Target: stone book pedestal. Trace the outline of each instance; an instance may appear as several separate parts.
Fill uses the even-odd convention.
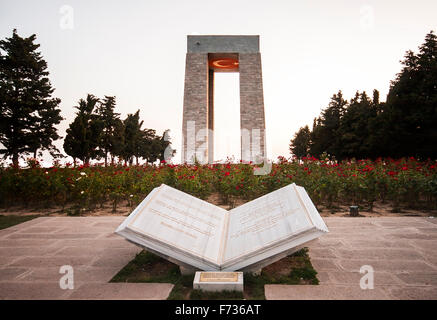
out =
[[[124,221],[115,232],[130,241],[183,267],[199,269],[205,271],[231,271],[240,270],[247,271],[259,269],[301,248],[303,244],[328,232],[327,227],[304,189],[294,184],[289,185],[228,211],[163,184],[159,187],[154,189]]]

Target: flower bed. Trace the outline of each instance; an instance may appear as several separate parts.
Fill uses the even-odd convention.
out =
[[[140,202],[152,189],[164,183],[200,198],[205,199],[216,191],[225,203],[232,203],[237,199],[250,200],[268,193],[293,182],[305,188],[316,205],[323,205],[329,208],[339,204],[368,206],[370,209],[375,201],[390,202],[395,209],[401,206],[422,209],[437,209],[437,161],[419,161],[413,158],[365,160],[336,162],[325,161],[313,158],[305,158],[301,160],[280,158],[272,165],[271,173],[264,175],[253,175],[254,165],[241,163],[237,164],[185,165],[164,164],[159,166],[153,165],[127,166],[80,166],[75,168],[55,166],[50,168],[41,168],[34,162],[27,168],[20,169],[11,167],[0,169],[0,205],[4,208],[19,204],[26,206],[58,206],[75,205],[81,208],[92,209],[110,202],[114,210],[121,201],[127,201],[133,206]]]

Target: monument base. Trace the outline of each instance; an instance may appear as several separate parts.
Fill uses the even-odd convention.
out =
[[[301,245],[275,255],[248,266],[241,269],[242,272],[251,273],[256,276],[260,275],[262,271],[263,268],[280,260],[302,249],[312,243],[316,241],[318,241],[318,239],[313,239]]]
[[[182,266],[184,265],[179,265],[179,268],[181,275],[192,275],[196,273],[196,269],[190,267]]]
[[[238,291],[243,292],[244,287],[243,282],[243,272],[207,272],[197,271],[193,283],[193,289],[198,290],[213,292],[222,291]]]

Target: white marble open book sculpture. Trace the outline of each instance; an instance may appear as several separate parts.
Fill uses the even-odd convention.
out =
[[[234,271],[253,266],[278,256],[295,248],[328,232],[327,227],[303,187],[291,184],[233,209],[229,211],[163,184],[152,190],[148,195],[117,229],[116,233],[130,241],[179,264],[209,271],[216,270]]]

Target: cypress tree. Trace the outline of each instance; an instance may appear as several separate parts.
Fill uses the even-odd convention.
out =
[[[48,78],[47,64],[38,49],[41,45],[34,43],[36,35],[25,38],[20,37],[14,28],[12,37],[0,41],[0,142],[3,147],[0,152],[5,158],[11,155],[14,166],[18,166],[18,161],[21,154],[32,153],[36,158],[38,150],[49,150],[52,155],[56,156],[59,152],[53,144],[54,141],[60,138],[57,133],[56,125],[63,119],[60,115],[59,105],[62,100],[52,97],[54,90]]]
[[[107,166],[108,160],[108,154],[111,153],[112,157],[117,150],[117,146],[116,145],[119,141],[118,136],[116,136],[116,131],[119,119],[119,114],[114,112],[116,101],[115,96],[105,96],[102,102],[97,108],[97,112],[103,124],[103,131],[101,136],[100,147],[103,151],[105,162],[105,166]]]
[[[75,108],[78,110],[75,119],[69,126],[66,137],[64,141],[64,151],[75,160],[77,158],[82,160],[84,164],[88,164],[91,159],[100,158],[103,154],[99,147],[103,130],[103,123],[99,117],[93,112],[100,100],[93,95],[88,94],[86,100],[80,99],[78,104]]]
[[[402,62],[403,68],[391,85],[387,100],[385,113],[391,129],[387,134],[389,134],[390,140],[390,155],[394,157],[409,156],[437,158],[437,149],[435,146],[437,138],[437,37],[432,31],[426,35],[424,43],[420,46],[417,54],[411,51],[407,52]]]
[[[310,150],[311,134],[310,130],[308,126],[304,126],[306,127],[301,127],[297,133],[295,133],[294,137],[291,141],[290,146],[290,152],[296,156],[296,157],[301,158],[308,155],[308,154]]]

